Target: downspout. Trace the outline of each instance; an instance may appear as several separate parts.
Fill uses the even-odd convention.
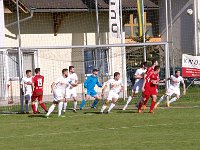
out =
[[[30,14],[31,15],[27,17],[20,20],[19,19],[19,23],[26,21],[32,18],[34,13],[34,10],[36,9],[31,9]],[[10,23],[4,26],[6,27],[6,28],[14,25],[18,23],[18,21],[17,21]]]

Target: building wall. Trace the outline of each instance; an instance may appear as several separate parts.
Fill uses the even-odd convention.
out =
[[[36,47],[33,49],[38,51],[38,55],[37,62],[35,62],[35,67],[41,67],[41,74],[45,75],[44,92],[45,95],[51,95],[50,90],[51,92],[50,85],[55,79],[61,75],[61,70],[73,64],[80,79],[79,83],[83,83],[83,79],[81,80],[82,74],[84,74],[84,62],[83,50],[85,50],[81,48],[55,49],[37,49],[37,47],[42,46],[64,46],[87,45],[96,45],[95,35],[96,29],[96,25],[95,14],[90,12],[91,13],[70,13],[60,14],[63,18],[57,36],[54,36],[53,14],[49,13],[38,13],[34,15],[31,19],[21,23],[21,35],[22,47]],[[109,38],[108,33],[108,15],[101,13],[99,18],[100,18],[100,44],[116,43],[120,43],[119,39]],[[18,46],[18,41],[16,37],[17,31],[16,25],[11,27],[6,28],[6,32],[5,45],[10,47],[14,46]],[[122,61],[121,56],[121,50],[118,48],[112,48],[112,56],[114,56],[112,59],[113,65],[114,63],[112,70],[122,72],[120,65]],[[15,20],[14,14],[5,14],[5,20],[7,24]],[[78,89],[79,93],[82,93],[82,84],[79,84]],[[16,88],[18,83],[13,81],[12,86]],[[28,16],[28,14],[20,16],[20,18],[24,18]],[[19,92],[15,92],[17,93],[13,93],[14,96],[19,96]],[[23,51],[27,51],[32,49],[27,49]],[[49,100],[52,98],[48,97],[47,99]],[[114,72],[110,72],[111,74]]]
[[[172,62],[172,54],[174,54],[175,58],[175,65],[177,66],[181,66],[181,58],[182,54],[194,54],[194,22],[193,15],[191,16],[190,17],[187,13],[187,9],[191,8],[192,10],[193,8],[193,0],[171,0],[172,4],[172,27],[171,29],[170,20],[170,11],[169,2],[168,0],[168,4],[169,28],[169,39],[170,45],[169,43],[170,49],[170,58]],[[166,30],[165,11],[165,0],[161,0],[160,2],[159,0],[159,8],[160,6],[159,13],[159,17],[160,31],[162,39],[162,41],[166,41]],[[172,40],[171,36],[172,37],[174,38]],[[173,47],[172,49],[172,45],[173,43]]]

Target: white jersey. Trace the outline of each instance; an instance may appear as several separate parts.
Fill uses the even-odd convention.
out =
[[[180,88],[180,83],[184,84],[182,83],[184,83],[184,79],[180,76],[178,77],[174,77],[176,76],[171,75],[170,80],[170,86],[173,86],[175,88]]]
[[[112,91],[118,93],[120,92],[121,88],[123,85],[122,81],[121,80],[109,79],[106,83],[106,85],[110,86],[110,91]]]
[[[69,73],[68,77],[70,81],[70,83],[73,83],[74,85],[75,81],[78,81],[78,77],[76,73],[71,73],[73,74]],[[72,87],[71,86],[71,88],[72,88]],[[73,86],[73,88],[74,88],[74,87]]]
[[[135,73],[136,76],[140,75],[144,75],[146,73],[146,69],[140,68],[141,69],[137,69]],[[143,84],[144,80],[145,79],[136,79],[135,82],[135,84]]]
[[[22,83],[25,94],[26,95],[30,94],[31,96],[32,92],[32,85],[29,85],[26,83],[31,82],[32,84],[32,77],[27,78],[29,77],[24,77],[23,79],[22,77],[21,85]]]
[[[66,91],[64,90],[69,86],[70,82],[69,84],[70,81],[68,77],[66,78],[64,78],[63,76],[58,78],[56,79],[58,80],[54,81],[55,85],[54,90]]]

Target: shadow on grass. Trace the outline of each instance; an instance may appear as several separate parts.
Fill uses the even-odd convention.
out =
[[[95,111],[97,112],[92,111],[94,112],[85,112],[82,114],[100,114],[102,113]]]
[[[137,111],[131,111],[127,110],[129,111],[117,111],[117,113],[125,113],[123,114],[130,113],[137,113]]]
[[[41,114],[37,115],[37,114],[34,115],[33,113],[32,115],[28,115],[29,118],[38,118],[36,117],[41,118],[45,118],[45,115]]]

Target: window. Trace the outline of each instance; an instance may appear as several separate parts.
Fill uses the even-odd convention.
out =
[[[126,38],[130,38],[137,37],[139,34],[139,32],[138,19],[136,14],[130,14],[130,19],[128,24],[125,24],[125,36]],[[152,29],[152,24],[150,23],[146,23],[146,18],[145,20],[145,25],[146,29],[145,27],[146,35],[149,36],[153,36]],[[146,17],[146,11],[145,13],[145,19]]]
[[[19,59],[17,51],[11,50],[9,50],[8,53],[8,66],[9,74],[9,78],[12,78],[19,77],[19,64],[18,57]],[[33,72],[34,68],[34,52],[23,52],[23,53],[22,57],[23,56],[22,60],[23,64],[22,64],[23,70],[24,76],[26,71],[27,70],[32,70]]]
[[[84,52],[84,60],[85,70],[85,74],[91,74],[93,69],[96,68],[100,70],[99,72],[103,74],[108,73],[108,49],[86,49]]]
[[[10,78],[19,77],[19,67],[18,64],[19,66],[18,56],[17,52],[8,52],[8,64],[9,76]]]

